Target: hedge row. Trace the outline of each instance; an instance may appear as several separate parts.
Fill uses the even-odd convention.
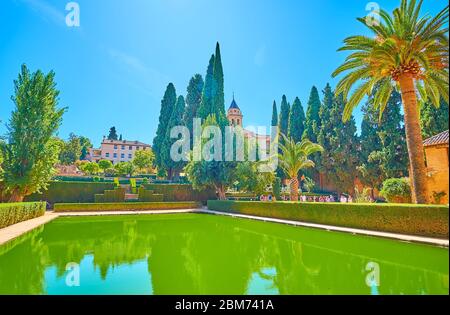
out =
[[[114,190],[116,184],[112,183],[77,182],[57,182],[55,181],[50,183],[48,189],[41,194],[34,194],[26,198],[26,201],[46,201],[51,204],[60,203],[90,203],[95,201],[94,196],[97,194],[103,194],[105,190]]]
[[[329,225],[405,234],[431,237],[448,238],[449,234],[449,208],[445,206],[402,204],[361,204],[315,203],[266,202],[216,201],[208,201],[208,208],[211,210],[282,219]]]
[[[200,204],[197,202],[134,202],[132,203],[128,202],[123,203],[75,203],[67,204],[59,203],[54,205],[54,212],[78,212],[101,211],[128,211],[151,210],[163,210],[186,209],[196,209],[200,207]]]
[[[206,202],[207,200],[216,199],[216,195],[214,190],[197,191],[192,188],[192,185],[188,184],[144,184],[145,189],[153,191],[156,194],[160,194],[164,195],[163,201],[171,202],[178,201],[193,201]]]
[[[124,202],[125,200],[125,189],[121,188],[117,188],[113,190],[105,190],[103,194],[95,194],[94,198],[94,202],[97,203],[111,203]]]
[[[164,201],[164,195],[160,194],[155,194],[154,191],[150,190],[146,190],[144,187],[140,187],[138,191],[138,198],[140,202],[160,202]]]
[[[0,204],[0,228],[2,228],[24,221],[38,217],[44,215],[46,210],[46,204],[43,202],[30,202],[28,203],[10,203]]]

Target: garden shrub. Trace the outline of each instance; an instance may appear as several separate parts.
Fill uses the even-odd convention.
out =
[[[140,202],[161,202],[164,200],[164,196],[161,194],[155,194],[154,191],[144,189],[146,188],[144,187],[140,187],[138,193],[138,198]]]
[[[405,234],[433,237],[448,238],[449,210],[448,206],[404,204],[380,204],[330,203],[302,203],[280,202],[256,202],[234,201],[215,201],[208,201],[208,208],[211,210],[282,219],[329,225]]]
[[[54,212],[73,212],[96,211],[118,211],[161,210],[191,209],[195,209],[199,208],[201,204],[197,202],[126,202],[122,203],[77,203],[67,204],[59,203],[54,205]]]
[[[278,200],[281,200],[281,178],[277,177],[276,177],[273,184],[273,193],[274,197]]]
[[[384,181],[380,193],[380,195],[390,202],[397,203],[411,203],[411,193],[410,182],[408,178],[392,178]]]
[[[216,195],[214,190],[208,190],[198,191],[194,190],[190,184],[142,184],[148,190],[152,190],[156,194],[160,194],[164,195],[164,201],[172,202],[175,201],[196,201],[205,202],[210,199],[216,199]]]
[[[59,182],[55,181],[50,183],[48,189],[40,194],[36,194],[26,197],[26,201],[46,201],[51,204],[58,203],[84,203],[95,202],[95,194],[103,194],[105,190],[113,190],[115,186],[113,182],[102,182],[98,183],[90,182]]]
[[[0,228],[2,228],[24,221],[38,217],[44,215],[46,210],[46,206],[45,202],[27,202],[25,203],[8,203],[0,204]]]

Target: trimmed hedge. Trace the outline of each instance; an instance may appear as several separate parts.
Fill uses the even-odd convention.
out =
[[[26,198],[26,201],[46,201],[51,204],[60,203],[86,203],[95,202],[95,194],[103,194],[105,190],[114,190],[115,186],[114,183],[86,182],[51,182],[47,190],[40,194],[34,194]]]
[[[28,203],[10,203],[0,204],[0,228],[2,228],[24,221],[38,217],[44,215],[46,210],[46,206],[45,202],[30,202]]]
[[[139,202],[160,202],[164,201],[164,195],[160,194],[155,194],[154,191],[150,190],[146,190],[144,187],[140,187],[138,191],[138,196]]]
[[[101,211],[127,211],[150,210],[163,210],[186,209],[195,209],[200,207],[200,204],[197,202],[135,202],[131,203],[126,201],[125,203],[77,203],[68,204],[60,203],[54,205],[54,212],[78,212]]]
[[[301,203],[279,202],[256,202],[234,201],[208,201],[208,209],[218,211],[298,221],[321,224],[363,229],[387,232],[398,233],[431,237],[448,238],[449,234],[449,208],[445,206],[404,204],[351,204],[329,203]]]
[[[163,201],[171,202],[178,201],[198,201],[206,203],[206,201],[212,199],[216,199],[216,195],[214,190],[210,190],[198,191],[194,190],[190,184],[143,184],[144,188],[152,191],[156,194],[160,194],[164,195]]]

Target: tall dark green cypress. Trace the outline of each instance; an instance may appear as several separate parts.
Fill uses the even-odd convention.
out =
[[[202,94],[204,86],[204,82],[202,77],[200,74],[196,74],[191,78],[187,89],[186,104],[186,108],[183,117],[184,125],[189,129],[191,137],[191,148],[193,141],[193,119],[199,117],[198,112],[200,108],[202,99]]]
[[[168,177],[171,181],[174,176],[178,178],[179,173],[184,165],[185,163],[182,161],[175,162],[170,155],[171,148],[173,144],[178,139],[171,139],[170,134],[172,128],[183,125],[183,116],[185,109],[185,101],[183,96],[179,96],[170,118],[167,125],[166,132],[162,145],[161,149],[162,163],[163,167],[168,171]]]
[[[297,142],[300,142],[302,138],[304,131],[305,115],[303,107],[298,97],[296,97],[291,109],[289,119],[288,136],[293,139]]]
[[[278,126],[278,113],[276,101],[274,101],[273,104],[273,108],[272,119],[271,126]]]
[[[163,98],[161,102],[161,106],[158,126],[156,136],[153,141],[153,151],[155,155],[155,163],[159,168],[163,167],[162,162],[163,157],[162,154],[162,146],[166,135],[167,129],[168,124],[177,101],[176,91],[174,85],[170,82],[167,87]]]
[[[311,90],[310,95],[308,102],[308,106],[306,116],[305,126],[305,130],[302,138],[307,138],[313,142],[317,142],[317,134],[320,127],[320,122],[319,113],[321,105],[319,94],[317,89],[314,85]]]
[[[287,101],[287,99],[285,95],[283,95],[281,104],[279,122],[279,126],[280,132],[286,136],[288,136],[289,117],[290,113],[290,106]],[[280,139],[281,144],[282,143],[282,139]]]
[[[216,117],[217,121],[221,127],[228,125],[228,121],[226,117],[225,108],[224,83],[224,76],[219,42],[216,46],[213,75],[214,80],[213,81],[213,110]]]
[[[200,107],[198,111],[198,116],[203,121],[210,115],[214,113],[212,107],[213,109],[213,99],[214,93],[213,89],[214,83],[214,68],[215,58],[214,53],[210,58],[205,79],[204,85],[202,93],[202,99]]]
[[[422,130],[422,135],[424,139],[431,137],[449,129],[449,104],[446,103],[444,99],[441,99],[439,108],[437,108],[428,102],[421,103],[420,119]]]

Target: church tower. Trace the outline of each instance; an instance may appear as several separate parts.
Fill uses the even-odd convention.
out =
[[[234,94],[233,96],[233,100],[228,110],[227,114],[227,118],[231,126],[243,126],[243,116],[241,111],[234,98]]]

